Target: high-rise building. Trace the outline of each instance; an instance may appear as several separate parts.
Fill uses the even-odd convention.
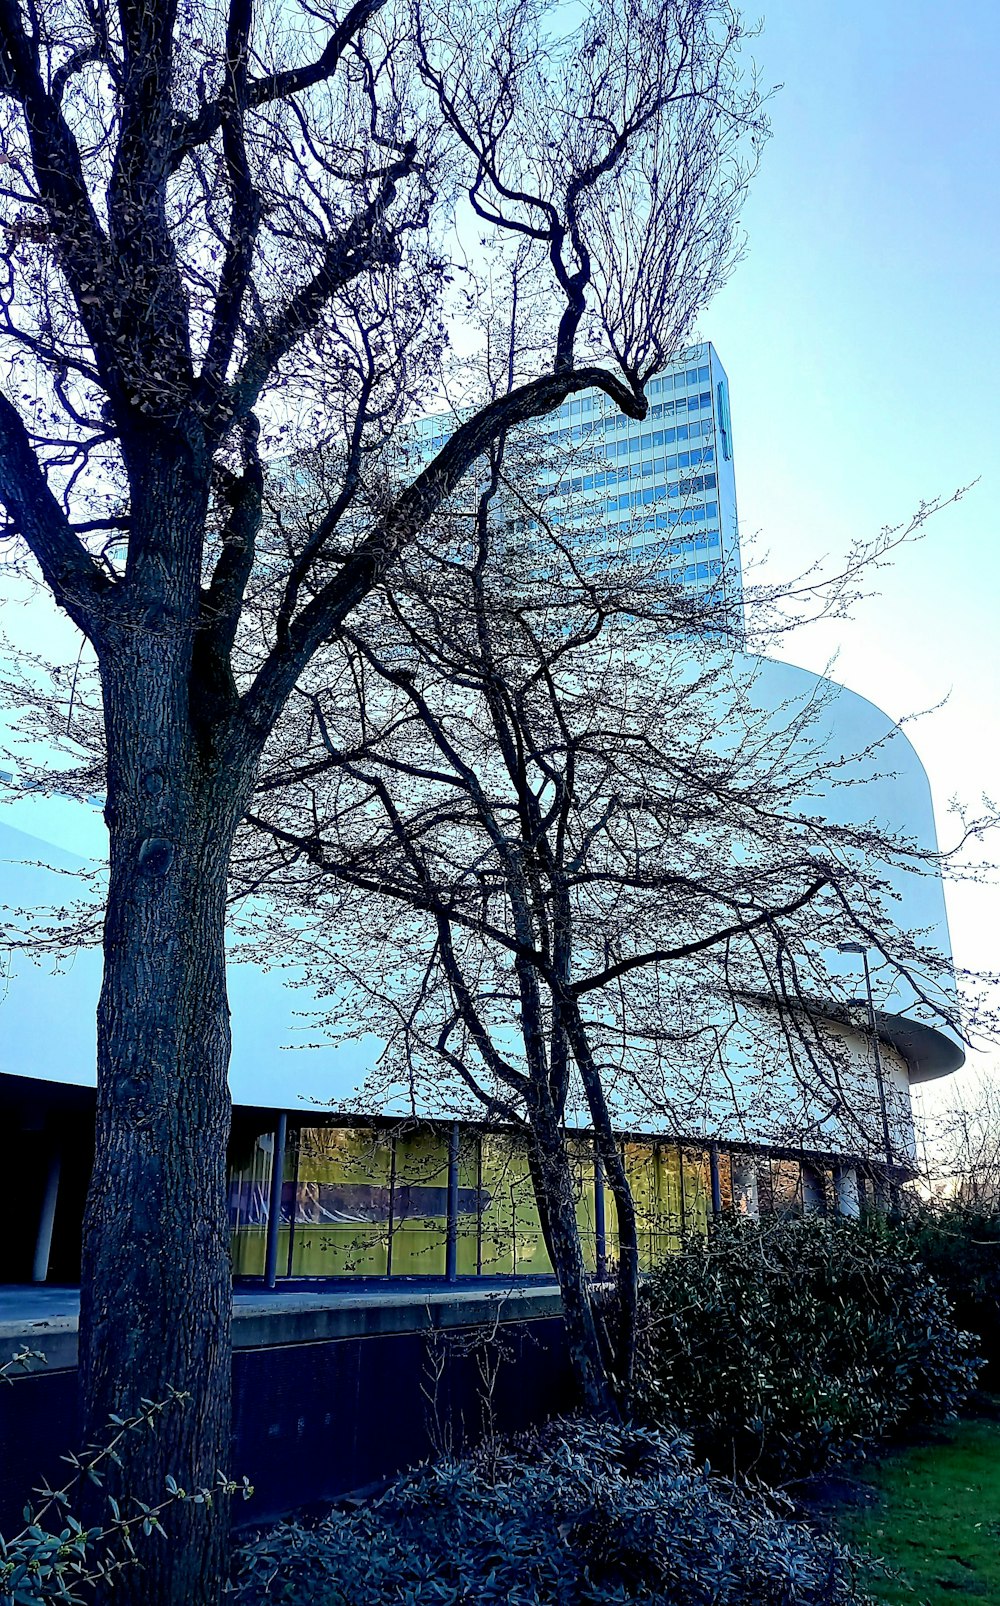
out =
[[[536,424],[538,488],[550,513],[564,525],[578,529],[580,541],[592,549],[594,563],[626,545],[634,552],[664,560],[661,570],[674,582],[725,607],[734,633],[742,637],[742,585],[728,380],[715,348],[707,341],[687,349],[647,385],[648,415],[642,422],[626,417],[602,391],[592,389],[574,396]],[[443,444],[454,423],[443,414],[420,420],[418,435],[420,456],[429,456]]]

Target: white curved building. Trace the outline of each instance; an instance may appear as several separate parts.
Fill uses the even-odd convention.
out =
[[[735,654],[718,731],[791,720],[790,710],[809,708],[809,747],[832,762],[804,768],[802,809],[864,837],[869,826],[900,851],[867,866],[897,927],[917,933],[940,958],[934,974],[913,975],[873,953],[872,994],[865,989],[865,953],[839,951],[836,940],[813,942],[798,959],[807,984],[779,1009],[769,988],[747,985],[729,1007],[723,1064],[696,1114],[670,1125],[671,1099],[620,1094],[616,1107],[650,1258],[720,1207],[748,1211],[784,1205],[855,1213],[909,1170],[914,1155],[909,1087],[962,1065],[943,887],[928,854],[937,846],[928,780],[909,740],[872,702],[791,665]],[[357,1091],[379,1045],[295,1048],[312,1034],[297,974],[232,962],[229,975],[233,1023],[231,1085],[235,1108],[231,1159],[234,1265],[242,1276],[308,1277],[332,1274],[529,1273],[547,1269],[523,1149],[515,1137],[428,1105],[417,1122],[380,1111],[358,1114]],[[90,1164],[100,952],[85,946],[58,956],[26,953],[10,942],[0,948],[0,1101],[10,1133],[7,1219],[19,1224],[4,1242],[0,1281],[74,1278],[83,1198]],[[19,789],[14,775],[0,785],[0,894],[12,928],[29,926],[37,936],[79,890],[72,872],[103,862],[104,830],[100,809]],[[591,1263],[599,1268],[613,1251],[614,1226],[581,1121],[577,1147],[581,1228]],[[807,1039],[823,1045],[819,1077],[804,1075],[798,1046]]]

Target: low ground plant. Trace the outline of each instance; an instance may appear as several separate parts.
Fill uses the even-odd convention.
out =
[[[142,1542],[168,1537],[161,1518],[169,1508],[183,1503],[210,1504],[219,1496],[249,1498],[253,1490],[246,1477],[239,1483],[218,1473],[216,1487],[185,1490],[169,1475],[161,1497],[151,1504],[131,1494],[117,1497],[106,1487],[106,1480],[122,1463],[121,1449],[128,1435],[155,1430],[165,1412],[183,1408],[188,1396],[173,1389],[163,1400],[142,1399],[139,1409],[131,1417],[112,1416],[102,1442],[62,1457],[69,1470],[62,1480],[36,1489],[23,1511],[24,1526],[12,1535],[0,1536],[0,1606],[87,1606],[99,1591],[110,1589],[123,1571],[142,1566]],[[45,1365],[46,1356],[24,1346],[0,1364],[0,1382],[12,1382],[15,1375]],[[77,1514],[82,1498],[89,1501],[91,1521],[86,1522]]]
[[[862,1223],[819,1217],[774,1217],[756,1222],[722,1220],[707,1239],[693,1239],[658,1266],[643,1286],[640,1352],[637,1370],[637,1410],[645,1421],[676,1423],[692,1435],[696,1451],[720,1470],[751,1472],[777,1482],[800,1478],[841,1460],[862,1457],[872,1446],[909,1424],[940,1422],[956,1414],[972,1392],[980,1365],[973,1336],[957,1327],[946,1294],[917,1257],[909,1235],[878,1220]]]
[[[381,1497],[356,1508],[335,1511],[319,1524],[282,1523],[244,1549],[237,1578],[239,1606],[286,1602],[301,1606],[621,1606],[634,1602],[684,1606],[858,1606],[855,1561],[839,1543],[790,1520],[762,1491],[735,1486],[696,1464],[685,1436],[581,1421],[557,1421],[507,1447],[425,1465],[397,1479]]]

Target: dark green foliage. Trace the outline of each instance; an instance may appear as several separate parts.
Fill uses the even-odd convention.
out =
[[[975,1333],[987,1365],[979,1380],[983,1389],[1000,1390],[1000,1213],[975,1208],[955,1202],[918,1207],[907,1219],[907,1228],[916,1254],[946,1292],[954,1308],[956,1322]]]
[[[957,1329],[945,1294],[917,1259],[906,1234],[878,1222],[863,1224],[821,1217],[772,1218],[759,1222],[721,1222],[707,1240],[691,1240],[680,1254],[667,1258],[644,1284],[637,1387],[639,1415],[652,1422],[675,1422],[693,1435],[696,1452],[721,1470],[751,1471],[776,1481],[810,1474],[838,1460],[863,1455],[866,1448],[907,1423],[939,1421],[957,1412],[971,1392],[979,1365],[972,1335]]]
[[[676,1435],[563,1420],[501,1451],[424,1466],[398,1479],[380,1499],[353,1510],[335,1512],[314,1528],[283,1523],[243,1552],[238,1600],[245,1606],[284,1601],[300,1606],[622,1606],[635,1601],[680,1606],[858,1606],[853,1559],[834,1542],[778,1515],[761,1493],[741,1490],[694,1465],[688,1440]]]

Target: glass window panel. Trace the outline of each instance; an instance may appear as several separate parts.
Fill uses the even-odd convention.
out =
[[[382,1275],[386,1273],[391,1185],[391,1141],[389,1133],[375,1128],[319,1126],[298,1129],[298,1169],[294,1192],[295,1221],[290,1270],[294,1276],[359,1275]]]
[[[483,1139],[483,1273],[488,1276],[552,1272],[542,1237],[524,1142],[508,1134],[485,1133]]]
[[[442,1276],[445,1272],[448,1199],[448,1135],[447,1130],[421,1126],[399,1130],[396,1134],[392,1224],[392,1275]]]
[[[265,1269],[265,1249],[271,1182],[273,1139],[269,1133],[233,1140],[233,1158],[230,1169],[229,1190],[230,1244],[233,1271],[235,1276],[263,1276]],[[279,1267],[284,1265],[279,1255]]]

